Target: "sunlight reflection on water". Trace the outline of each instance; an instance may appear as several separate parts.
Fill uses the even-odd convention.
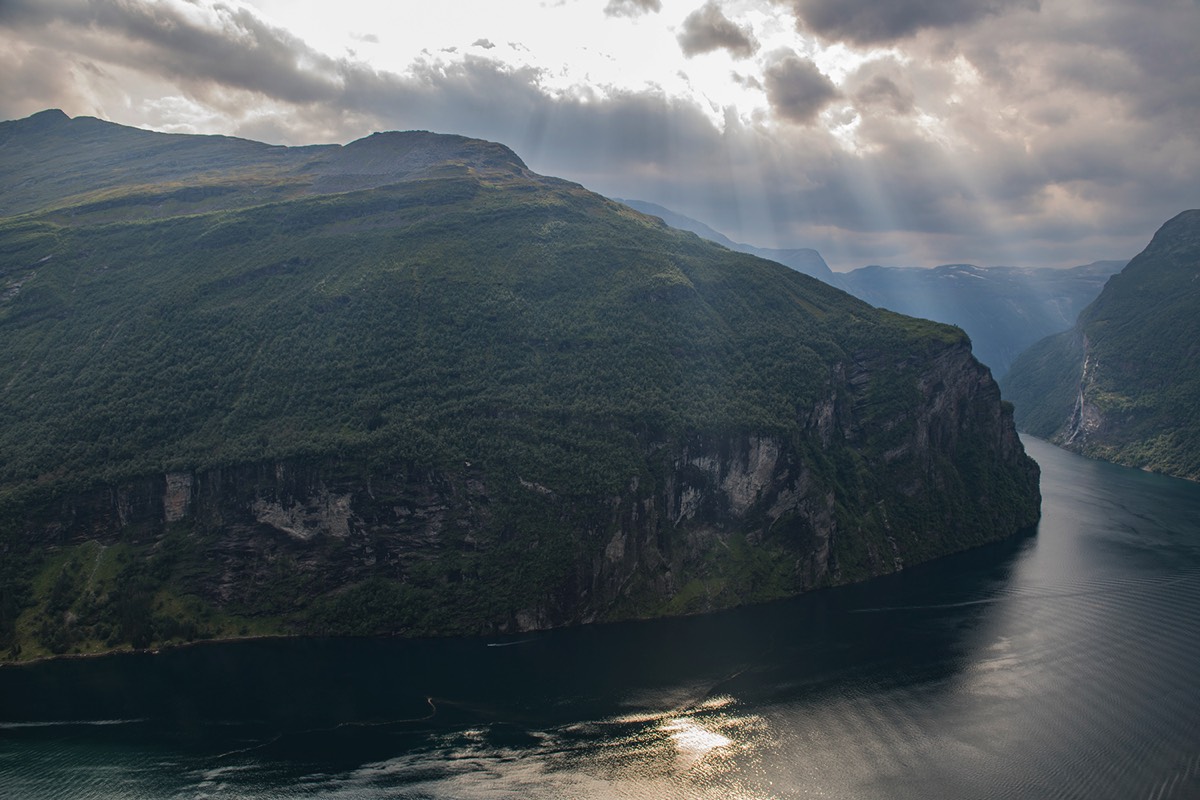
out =
[[[479,739],[458,738],[435,750],[365,765],[352,773],[309,785],[322,796],[362,799],[440,797],[477,798],[560,797],[621,798],[728,798],[732,800],[763,800],[770,796],[747,788],[739,779],[732,764],[725,764],[734,750],[750,748],[756,724],[735,715],[725,714],[704,721],[688,715],[669,717],[653,715],[639,723],[607,721],[596,723],[587,737],[579,740],[579,725],[572,731],[548,732],[538,748],[497,748]],[[609,729],[617,725],[629,729],[617,736]]]
[[[733,743],[728,737],[710,730],[692,720],[686,719],[674,718],[665,721],[659,729],[669,734],[676,747],[676,756],[677,770],[682,771],[690,768],[707,756],[714,750],[727,747]]]
[[[740,774],[745,761],[756,759],[767,740],[765,720],[754,714],[738,713],[734,697],[724,696],[703,701],[693,708],[657,713],[631,713],[589,723],[576,723],[557,730],[538,733],[538,747],[496,747],[490,740],[494,731],[477,730],[446,736],[438,749],[366,765],[321,787],[331,797],[375,798],[422,797],[488,798],[547,797],[635,798],[728,798],[732,800],[763,800],[773,795],[752,789]]]

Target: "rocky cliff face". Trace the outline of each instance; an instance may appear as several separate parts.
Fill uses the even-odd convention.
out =
[[[435,469],[408,463],[363,463],[351,458],[285,461],[156,476],[59,499],[35,514],[22,536],[53,547],[125,543],[171,562],[178,590],[222,611],[244,615],[280,615],[283,631],[362,632],[350,621],[340,627],[321,611],[347,601],[362,585],[388,585],[399,591],[403,612],[373,623],[369,632],[480,633],[534,629],[620,618],[715,609],[868,578],[986,541],[1037,521],[1037,468],[1024,454],[990,373],[971,357],[968,345],[956,344],[900,365],[879,363],[881,355],[865,351],[833,369],[825,398],[808,411],[801,439],[762,433],[643,442],[647,470],[614,496],[562,497],[555,490],[520,477],[514,480],[474,464]],[[918,401],[883,419],[877,412],[882,375],[892,380],[897,368]],[[862,444],[886,442],[878,464],[832,465],[827,458],[848,442]],[[1020,475],[1016,484],[982,482],[984,494],[964,494],[963,470]],[[981,449],[980,442],[1000,442],[996,449]],[[1014,506],[1009,492],[1028,498]]]

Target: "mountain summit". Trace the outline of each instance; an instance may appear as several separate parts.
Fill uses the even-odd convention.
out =
[[[1037,468],[1025,455],[997,388],[960,330],[877,310],[805,275],[704,241],[563,180],[536,175],[502,145],[428,133],[380,133],[349,145],[282,148],[222,137],[167,135],[53,115],[0,125],[0,174],[11,191],[0,233],[0,546],[3,550],[0,645],[28,656],[250,633],[431,634],[498,632],[719,608],[866,578],[1011,534],[1038,519]]]

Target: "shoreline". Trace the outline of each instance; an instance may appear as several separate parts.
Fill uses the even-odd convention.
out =
[[[210,645],[290,639],[317,639],[370,640],[401,639],[412,641],[426,640],[475,639],[490,647],[492,642],[508,638],[583,627],[649,623],[730,613],[749,607],[785,603],[816,594],[850,588],[874,582],[900,579],[950,558],[959,557],[992,547],[1003,547],[1038,535],[1038,522],[1004,537],[908,566],[896,571],[813,589],[790,596],[752,603],[680,613],[587,622],[577,624],[490,633],[427,635],[408,635],[396,633],[359,636],[331,634],[254,634],[225,636],[163,644],[139,649],[128,647],[89,653],[66,653],[58,655],[47,655],[19,661],[0,660],[0,669],[39,665],[64,660],[78,660],[127,655],[155,655],[168,651]]]
[[[153,647],[141,648],[127,647],[88,653],[68,653],[39,656],[26,660],[13,661],[9,660],[0,660],[0,669],[28,666],[64,660],[79,660],[126,655],[156,655],[164,651],[188,648],[210,644],[278,639],[305,638],[301,635],[281,634],[254,634],[217,637],[187,641],[164,643]]]

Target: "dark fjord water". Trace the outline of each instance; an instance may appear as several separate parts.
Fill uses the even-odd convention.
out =
[[[878,582],[713,616],[552,632],[501,641],[279,641],[208,645],[166,652],[0,668],[0,797],[9,798],[1004,798],[1200,798],[1200,486],[1082,459],[1035,440],[1025,440],[1043,470],[1044,518],[1036,535],[933,563]]]

